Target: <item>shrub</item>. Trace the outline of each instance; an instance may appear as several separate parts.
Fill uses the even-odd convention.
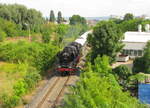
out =
[[[22,96],[24,95],[33,88],[35,87],[38,82],[41,78],[40,74],[39,73],[35,68],[31,67],[27,67],[26,70],[27,72],[25,76],[21,79],[17,80],[15,84],[13,86],[13,93],[11,95],[9,94],[4,93],[0,98],[2,101],[4,107],[7,108],[13,108],[19,104],[22,100]]]
[[[124,80],[128,79],[128,77],[132,75],[132,73],[130,69],[125,65],[121,65],[119,66],[114,69],[113,68],[113,73],[117,75],[118,75],[119,79],[123,79]]]
[[[72,87],[71,89],[71,93],[67,96],[65,100],[65,104],[63,108],[144,108],[144,105],[140,104],[138,100],[135,98],[131,97],[129,93],[127,92],[123,92],[121,87],[116,80],[113,74],[111,73],[108,59],[105,55],[104,57],[100,58],[98,56],[95,60],[95,65],[91,65],[91,63],[88,63],[88,65],[86,68],[86,72],[82,73],[81,78],[80,76],[80,81],[77,82],[76,86]]]
[[[6,37],[6,33],[0,29],[0,42],[2,42]]]
[[[35,60],[35,65],[37,68],[38,69],[42,71],[43,73],[45,71],[52,66],[52,65],[55,61],[56,59],[56,55],[59,50],[60,49],[56,46],[54,46],[50,44],[43,44],[43,49],[39,52],[38,56]]]

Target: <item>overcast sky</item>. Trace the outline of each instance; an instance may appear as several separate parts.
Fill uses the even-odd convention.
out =
[[[56,13],[60,10],[65,17],[71,16],[74,14],[78,14],[85,17],[97,17],[101,16],[118,15],[123,15],[128,12],[132,13],[137,16],[138,15],[146,14],[150,16],[150,0],[0,0],[0,3],[5,3],[10,4],[15,3],[22,4],[28,7],[29,8],[34,8],[41,11],[42,12],[44,16],[48,16],[50,10],[54,10],[55,14]]]

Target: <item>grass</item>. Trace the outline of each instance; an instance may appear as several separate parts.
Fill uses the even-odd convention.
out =
[[[4,94],[4,92],[9,94],[10,95],[12,94],[13,86],[15,83],[16,82],[25,76],[27,71],[26,70],[27,65],[25,64],[19,64],[3,63],[1,61],[0,66],[0,94],[1,96],[3,92]]]

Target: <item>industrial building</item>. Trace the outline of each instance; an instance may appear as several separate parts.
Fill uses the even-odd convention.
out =
[[[123,50],[122,54],[124,55],[128,55],[132,58],[140,56],[144,55],[143,54],[143,50],[146,45],[146,44],[150,39],[150,32],[126,32],[125,35],[125,40],[124,38],[123,42],[125,45],[123,49]]]
[[[121,54],[117,59],[117,61],[127,61],[128,59],[129,58],[133,58],[142,56],[143,54],[144,47],[145,47],[148,41],[150,41],[150,26],[148,25],[145,26],[145,32],[142,32],[142,26],[140,25],[139,24],[138,31],[129,31],[124,34],[124,38],[125,37],[122,41],[124,43],[123,52],[122,50]]]

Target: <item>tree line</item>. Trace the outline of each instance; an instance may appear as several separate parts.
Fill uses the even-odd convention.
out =
[[[147,24],[150,24],[150,19],[145,19],[141,17],[142,18],[138,17],[135,17],[132,13],[128,13],[124,15],[123,19],[115,18],[111,18],[110,20],[117,24],[122,31],[123,33],[127,31],[138,31],[138,25],[141,24],[143,26],[142,31],[145,31],[145,27],[143,27]]]

